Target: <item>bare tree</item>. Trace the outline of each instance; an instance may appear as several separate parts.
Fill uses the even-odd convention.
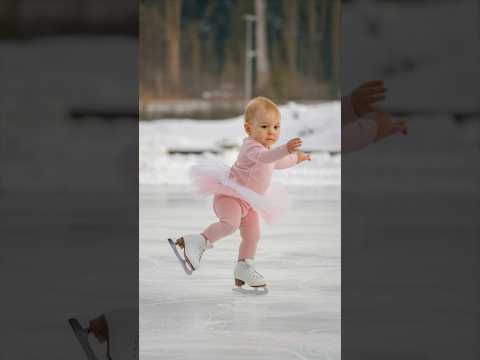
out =
[[[318,50],[317,47],[318,42],[317,39],[317,21],[316,4],[316,0],[308,0],[307,6],[308,12],[307,11],[308,21],[308,47],[310,60],[308,64],[308,72],[310,77],[313,78],[315,73],[315,67],[318,66],[318,58],[316,54]]]
[[[288,74],[287,76],[289,85],[288,86],[288,93],[295,93],[296,89],[297,63],[297,41],[298,19],[298,0],[283,0],[283,7],[285,15],[286,25],[284,31],[284,42],[286,49],[286,53]]]
[[[19,19],[20,1],[16,0],[9,0],[7,1],[3,1],[0,6],[0,24],[2,24],[2,29],[0,33],[7,32],[14,32],[19,26]]]
[[[256,63],[257,83],[256,85],[257,93],[264,93],[269,83],[270,73],[270,69],[268,57],[267,31],[266,14],[266,4],[265,0],[255,0],[256,26]]]
[[[319,45],[318,43],[319,49],[323,50],[324,43],[325,39],[327,20],[328,4],[327,0],[323,0],[321,3],[320,24],[320,30]],[[320,73],[323,80],[325,77],[325,56],[323,51],[322,50],[321,55],[322,60],[320,62]]]
[[[165,4],[167,27],[166,25],[167,40],[168,72],[171,85],[174,92],[180,91],[181,77],[180,51],[181,47],[181,29],[180,25],[181,11],[181,0],[167,0]]]
[[[182,79],[185,81],[189,81],[193,84],[193,88],[189,90],[198,91],[198,84],[203,84],[202,75],[202,69],[203,63],[201,53],[201,45],[198,34],[199,34],[199,27],[197,23],[192,23],[187,26],[187,33],[186,35],[189,46],[189,60],[190,64],[189,68],[190,74],[190,80]]]
[[[341,0],[334,0],[332,6],[332,50],[331,48],[332,54],[332,62],[333,72],[332,76],[333,80],[337,80],[339,77],[339,63],[340,65],[339,56],[339,47],[340,27],[341,5]]]

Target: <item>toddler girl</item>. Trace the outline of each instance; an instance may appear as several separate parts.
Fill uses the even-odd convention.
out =
[[[271,186],[272,172],[277,169],[286,169],[311,158],[299,149],[302,144],[301,138],[295,138],[276,148],[271,148],[280,136],[280,112],[277,106],[267,98],[258,97],[251,100],[246,106],[244,128],[249,137],[244,139],[237,160],[231,168],[214,165],[203,165],[193,166],[190,172],[191,177],[199,192],[203,194],[214,194],[213,209],[219,221],[210,225],[199,234],[184,235],[175,242],[183,250],[185,260],[193,270],[198,270],[202,255],[206,249],[212,247],[214,242],[231,234],[239,228],[241,237],[238,260],[234,272],[235,284],[240,287],[245,283],[253,287],[264,287],[266,283],[264,277],[256,271],[253,263],[260,234],[259,215],[269,223],[273,222],[286,212],[286,193],[280,186]]]

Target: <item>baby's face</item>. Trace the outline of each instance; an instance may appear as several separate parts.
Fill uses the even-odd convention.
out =
[[[255,119],[250,123],[246,123],[245,126],[247,133],[257,141],[266,147],[269,148],[277,141],[280,135],[280,119],[278,115],[273,112],[269,112]]]

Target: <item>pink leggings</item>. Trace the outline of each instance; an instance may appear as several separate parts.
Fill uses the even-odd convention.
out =
[[[259,218],[257,213],[254,209],[243,203],[238,199],[222,195],[214,197],[213,207],[219,221],[208,226],[202,233],[207,240],[212,243],[235,232],[238,228],[240,230],[241,240],[239,251],[239,259],[254,258],[256,253],[257,243],[260,237],[260,231]]]

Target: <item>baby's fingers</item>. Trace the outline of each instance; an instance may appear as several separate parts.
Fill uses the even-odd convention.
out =
[[[302,144],[302,140],[300,138],[296,138],[291,140],[288,142],[289,147],[292,147],[290,148],[295,149],[301,146]]]
[[[384,81],[382,80],[370,80],[360,85],[359,88],[377,87],[384,87]]]
[[[409,134],[408,133],[408,127],[405,121],[401,121],[399,122],[395,122],[393,125],[393,129],[394,133],[401,133],[405,135]]]

